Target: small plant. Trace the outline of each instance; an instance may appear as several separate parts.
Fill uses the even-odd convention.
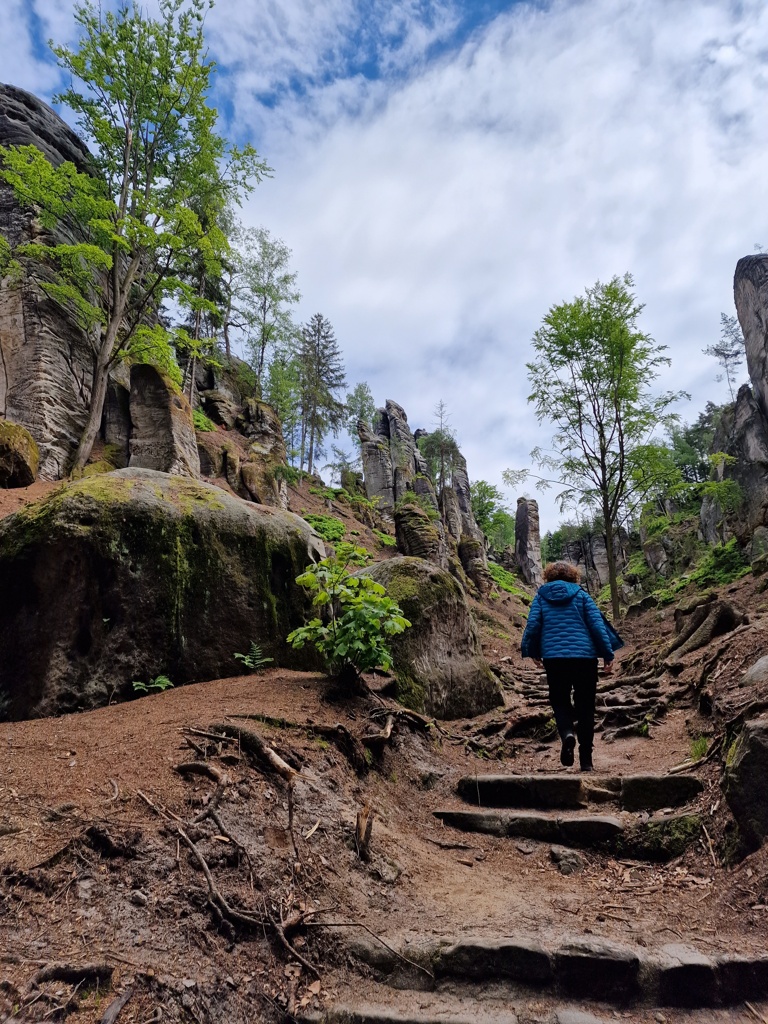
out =
[[[373,533],[381,544],[386,547],[397,547],[397,542],[394,536],[377,529],[373,529]]]
[[[703,736],[695,737],[691,742],[690,748],[691,760],[696,761],[700,760],[706,755],[708,748],[708,742],[707,738]]]
[[[343,538],[345,531],[345,525],[342,521],[335,517],[326,515],[309,513],[304,516],[305,519],[323,539],[332,543],[339,541]]]
[[[294,648],[301,648],[308,642],[313,644],[325,661],[328,671],[351,689],[357,688],[361,672],[379,667],[388,670],[393,664],[388,640],[411,626],[398,605],[387,595],[384,587],[369,577],[351,575],[350,566],[363,567],[371,558],[366,550],[348,543],[342,543],[337,546],[336,554],[317,563],[297,578],[296,582],[313,594],[313,605],[324,611],[326,622],[317,617],[288,635],[287,640]]]
[[[523,588],[518,578],[513,574],[495,562],[489,561],[488,566],[489,573],[497,586],[504,591],[522,599],[524,603],[531,603],[531,597]]]
[[[294,467],[286,464],[278,464],[271,470],[273,480],[278,481],[285,481],[288,485],[295,486],[299,481],[301,477],[300,471]]]
[[[213,432],[217,429],[215,424],[199,409],[194,409],[192,414],[194,427],[197,430],[203,432]]]
[[[256,672],[264,668],[268,664],[273,662],[273,658],[265,656],[260,646],[252,641],[248,654],[236,653],[234,655],[235,659],[241,661],[244,666],[252,672]]]
[[[155,693],[164,691],[174,686],[171,680],[165,674],[160,674],[155,677],[150,679],[147,684],[142,681],[133,681],[132,684],[133,691],[138,694]]]

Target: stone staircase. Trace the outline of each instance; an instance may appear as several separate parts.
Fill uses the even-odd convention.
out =
[[[714,1024],[767,1017],[749,1017],[727,1007],[768,999],[768,952],[741,955],[726,946],[705,952],[684,943],[633,944],[557,929],[535,934],[516,933],[512,922],[512,934],[444,936],[399,941],[389,936],[386,947],[365,934],[348,935],[346,950],[374,972],[354,987],[355,999],[320,1014],[299,1017],[299,1021],[356,1024],[594,1024],[617,1020],[667,1022],[707,1020]],[[701,820],[688,805],[702,793],[702,782],[691,774],[614,776],[533,774],[465,776],[458,782],[456,807],[433,812],[446,825],[466,831],[591,848],[611,854],[664,860],[700,836]]]
[[[470,775],[459,780],[457,791],[466,806],[437,810],[433,813],[446,824],[460,830],[504,837],[522,838],[602,851],[627,857],[663,861],[679,855],[701,832],[701,821],[697,812],[690,810],[673,811],[692,801],[702,790],[702,783],[693,775],[638,775],[634,776],[554,775]]]

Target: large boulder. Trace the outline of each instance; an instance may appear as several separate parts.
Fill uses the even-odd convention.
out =
[[[447,572],[419,558],[401,557],[381,562],[362,570],[383,585],[389,594],[401,607],[412,627],[393,639],[392,650],[400,702],[413,709],[446,719],[478,715],[503,704],[500,686],[480,652],[480,646],[464,591],[459,583]]]
[[[768,835],[768,792],[764,781],[768,778],[768,717],[747,721],[728,753],[724,785],[726,799],[748,847],[754,849],[760,846]]]
[[[253,640],[280,666],[307,667],[312,654],[293,651],[284,640],[289,632],[304,622],[309,609],[307,595],[294,581],[309,563],[325,555],[321,540],[299,516],[247,503],[205,483],[152,471],[125,469],[64,486],[42,501],[28,506],[0,523],[0,690],[14,719],[97,706],[131,691],[131,682],[166,673],[175,685],[230,675],[238,671],[234,652],[246,652]]]
[[[160,371],[149,365],[141,364],[130,367],[130,413],[132,425],[129,468],[146,469],[200,479],[200,463],[191,408],[188,401]]]
[[[37,475],[39,463],[39,450],[31,434],[24,427],[0,418],[0,487],[26,487],[33,483]]]

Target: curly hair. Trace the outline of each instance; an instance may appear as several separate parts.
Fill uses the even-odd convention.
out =
[[[564,561],[556,561],[546,565],[543,571],[543,577],[545,582],[551,582],[557,580],[579,583],[581,578],[581,573],[579,569],[575,564]]]

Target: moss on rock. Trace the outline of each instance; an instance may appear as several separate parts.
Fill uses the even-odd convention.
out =
[[[38,447],[32,435],[22,426],[5,419],[0,419],[0,486],[12,488],[29,486],[36,479],[40,459]]]
[[[255,639],[278,666],[314,667],[311,653],[294,651],[284,642],[288,632],[304,622],[309,612],[305,593],[294,581],[310,561],[324,554],[317,538],[298,516],[249,504],[192,479],[143,470],[122,470],[61,487],[43,501],[29,505],[0,524],[0,645],[5,655],[0,666],[0,687],[10,694],[14,718],[104,704],[110,694],[128,692],[131,680],[166,673],[178,684],[236,673],[234,652]]]
[[[499,684],[481,654],[465,594],[460,584],[447,572],[420,558],[406,557],[387,560],[361,570],[385,586],[389,596],[397,602],[412,626],[392,641],[398,700],[410,708],[442,718],[464,717],[480,714],[503,703]]]

